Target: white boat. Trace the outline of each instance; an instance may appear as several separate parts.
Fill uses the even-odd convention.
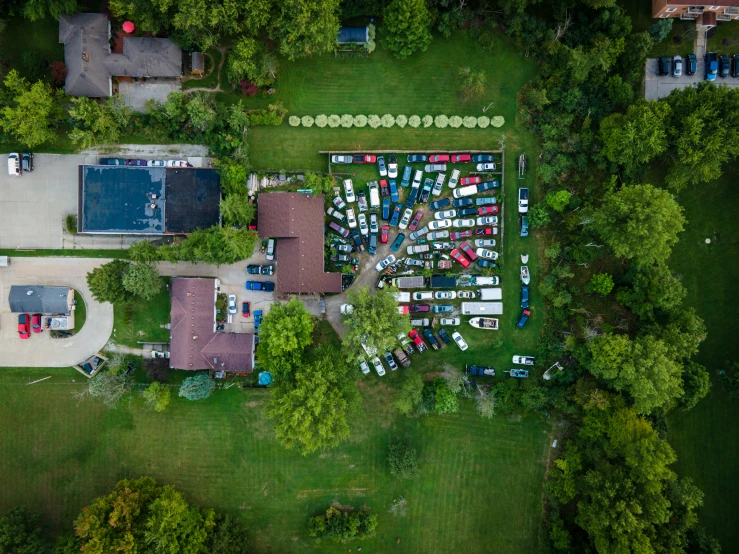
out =
[[[529,257],[529,255],[527,254],[525,255],[521,255],[521,261],[523,265],[527,264]]]
[[[476,317],[469,320],[470,325],[474,327],[479,329],[490,330],[498,330],[499,326],[499,322],[497,318],[480,317]]]
[[[521,280],[523,284],[528,285],[530,282],[530,276],[528,267],[526,265],[522,265],[524,266],[521,266]]]

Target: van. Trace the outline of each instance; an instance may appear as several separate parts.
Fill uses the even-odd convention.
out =
[[[477,185],[470,185],[458,188],[453,190],[453,198],[460,198],[470,196],[477,194],[478,190]]]
[[[422,253],[429,252],[430,248],[429,244],[422,244],[418,245],[411,245],[407,247],[407,254],[409,255],[418,254]]]
[[[377,248],[377,235],[375,234],[370,234],[369,238],[368,247],[368,253],[373,256],[376,252]]]
[[[275,256],[275,241],[272,237],[268,241],[266,252],[266,258],[271,261],[274,260]]]
[[[420,300],[432,300],[433,298],[433,293],[429,291],[422,291],[418,292],[414,292],[413,295],[413,300],[419,301]]]
[[[20,157],[19,153],[12,153],[8,155],[8,170],[10,176],[21,176]]]
[[[397,303],[409,303],[411,299],[410,293],[408,292],[397,292],[392,294],[394,297]]]
[[[372,182],[368,184],[370,196],[370,209],[374,210],[378,210],[380,207],[380,197],[379,190],[377,182]]]

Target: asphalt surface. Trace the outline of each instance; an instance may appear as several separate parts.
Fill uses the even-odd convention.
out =
[[[681,89],[691,86],[695,86],[699,83],[705,80],[705,64],[703,58],[698,58],[697,63],[697,69],[695,74],[691,76],[683,72],[683,76],[675,77],[671,75],[663,76],[658,75],[658,58],[647,59],[645,70],[644,95],[647,100],[656,100],[667,96],[674,90]],[[715,84],[720,85],[725,85],[731,87],[739,87],[739,79],[730,76],[725,78],[717,77]]]

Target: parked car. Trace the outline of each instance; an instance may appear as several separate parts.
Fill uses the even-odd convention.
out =
[[[459,247],[466,255],[471,261],[475,261],[478,257],[477,253],[473,250],[470,244],[466,241],[461,243]]]
[[[370,233],[378,234],[379,230],[377,215],[377,214],[373,212],[371,213],[370,214],[370,225],[369,223],[370,230],[369,228]]]
[[[498,180],[493,180],[489,181],[485,181],[477,185],[477,192],[480,193],[496,188],[500,186]]]
[[[401,229],[406,229],[408,226],[411,218],[413,214],[413,212],[410,207],[405,209],[405,210],[398,226]]]
[[[259,265],[252,264],[248,265],[246,269],[248,274],[260,274],[260,265]]]
[[[496,235],[498,232],[498,228],[496,227],[487,227],[483,228],[479,228],[475,229],[475,236],[479,237],[482,236]]]
[[[368,365],[366,361],[362,358],[360,358],[359,363],[359,367],[361,372],[365,375],[369,374],[370,370]]]
[[[467,230],[463,231],[458,231],[451,233],[450,238],[453,240],[459,240],[471,237],[472,235],[472,231],[470,230]]]
[[[524,356],[514,355],[512,358],[512,363],[520,365],[526,365],[533,366],[535,363],[535,357],[531,356]]]
[[[456,198],[452,201],[452,205],[457,208],[459,208],[473,205],[476,201],[470,198]]]
[[[106,165],[121,166],[125,165],[125,160],[121,158],[99,158],[98,165]]]
[[[42,323],[42,314],[38,313],[39,314],[34,314],[31,318],[31,326],[34,333],[39,333],[43,332]]]
[[[470,265],[470,261],[466,259],[459,249],[455,249],[450,252],[450,256],[464,268],[466,268]]]
[[[369,229],[367,221],[366,214],[360,213],[358,217],[359,227],[360,233],[366,238],[369,233]]]
[[[462,218],[460,219],[455,219],[452,223],[454,228],[460,228],[471,227],[475,226],[475,220],[471,218]]]
[[[433,293],[434,299],[439,300],[455,300],[457,295],[455,291],[437,291]]]
[[[21,176],[22,174],[20,159],[20,155],[17,153],[10,153],[8,156],[8,166],[9,176]]]
[[[331,221],[330,223],[329,221],[329,228],[336,232],[345,238],[349,236],[350,232],[350,231],[342,227],[335,222]]]
[[[376,155],[354,155],[353,158],[353,163],[358,164],[370,164],[376,162]]]
[[[687,75],[692,75],[696,73],[697,69],[697,58],[693,53],[687,54],[685,66],[685,71]]]
[[[429,164],[425,165],[424,170],[426,173],[437,172],[442,172],[446,171],[446,164]]]
[[[440,220],[454,218],[457,214],[456,210],[452,209],[450,210],[444,210],[439,212],[435,212],[434,217],[436,220]]]
[[[336,196],[332,201],[337,210],[342,210],[346,208],[346,204],[340,196]]]
[[[410,182],[412,171],[412,167],[410,166],[405,166],[404,169],[403,175],[401,181],[401,186],[406,187],[410,186]]]
[[[496,245],[496,240],[494,239],[475,239],[474,243],[476,247],[495,247]]]
[[[530,311],[528,309],[524,309],[521,314],[516,324],[519,329],[522,329],[525,325],[530,315]]]
[[[353,157],[350,155],[332,155],[331,158],[331,163],[338,164],[351,164],[353,161]]]
[[[672,68],[672,61],[670,57],[666,56],[661,56],[658,61],[658,75],[663,76],[670,75]]]
[[[452,172],[448,185],[450,189],[454,189],[458,184],[459,182],[460,170],[455,168]]]
[[[337,251],[345,253],[350,253],[353,251],[353,247],[351,245],[345,244],[339,244],[334,247]],[[273,267],[271,266],[262,266],[263,268],[266,267]]]
[[[327,214],[342,222],[346,219],[346,216],[341,212],[330,206],[327,210]]]
[[[455,154],[451,156],[451,161],[454,163],[466,163],[471,161],[471,157],[470,154]]]
[[[477,214],[480,216],[489,215],[494,214],[492,215],[498,214],[499,210],[498,205],[489,205],[487,206],[481,206],[477,208]]]
[[[125,165],[128,166],[142,167],[146,167],[149,165],[148,164],[147,160],[139,159],[126,159],[125,161]]]
[[[405,236],[403,233],[399,233],[398,235],[392,244],[390,248],[391,251],[396,252],[398,251],[401,245],[405,238]]]
[[[418,332],[414,329],[409,332],[408,335],[413,342],[415,346],[419,353],[421,353],[427,350],[427,346],[426,345],[421,338]]]
[[[166,168],[167,167],[182,168],[188,167],[192,167],[193,166],[186,161],[184,160],[168,160],[165,163]]]
[[[164,167],[165,165],[165,161],[163,160],[148,160],[147,165],[147,166],[152,167]]]
[[[431,241],[445,238],[449,238],[449,231],[445,230],[440,230],[442,231],[437,231],[429,232],[427,236],[427,239]]]
[[[518,213],[524,214],[528,212],[529,206],[529,192],[528,188],[523,187],[519,188],[518,201]]]
[[[446,163],[450,161],[450,156],[446,154],[437,154],[429,156],[428,161],[433,164],[442,163]]]
[[[30,338],[30,318],[28,314],[20,314],[18,317],[18,326],[17,328],[20,339],[25,340]]]
[[[383,270],[390,265],[393,264],[396,260],[395,255],[391,254],[387,256],[382,260],[376,264],[376,269],[378,272]]]
[[[682,57],[677,53],[673,58],[673,76],[678,77],[682,75],[683,69],[683,61]]]
[[[438,341],[431,330],[431,329],[427,328],[423,330],[423,335],[429,343],[434,350],[437,350],[441,347]]]
[[[431,247],[435,250],[450,250],[454,248],[455,246],[453,242],[433,242]]]
[[[449,344],[452,340],[451,338],[445,329],[442,328],[438,330],[438,334],[439,336],[445,344]]]
[[[464,186],[468,185],[477,184],[482,182],[482,178],[479,176],[467,176],[469,177],[462,178],[460,181],[460,185]]]
[[[396,180],[394,179],[390,179],[389,184],[389,189],[390,195],[392,202],[399,202],[399,195],[397,187]]]
[[[355,247],[359,252],[363,252],[365,250],[361,235],[359,231],[355,229],[351,231],[350,235],[352,240],[354,243]]]
[[[384,244],[388,242],[389,226],[384,224],[381,228],[380,242]]]
[[[359,212],[364,212],[368,211],[368,205],[365,190],[360,190],[357,194],[358,208]]]
[[[526,215],[522,215],[519,219],[519,232],[521,237],[527,237],[529,233],[529,227],[528,220]]]
[[[407,161],[408,163],[412,163],[427,162],[429,157],[423,154],[412,154],[407,156]]]
[[[412,313],[426,313],[431,311],[431,306],[427,304],[414,304],[410,306],[410,309]]]
[[[242,316],[247,319],[250,315],[250,303],[246,301],[242,302]]]
[[[494,163],[480,163],[476,165],[476,170],[479,171],[492,171],[496,170],[496,164]]]
[[[344,179],[343,183],[347,203],[352,203],[356,201],[356,199],[353,187],[353,183],[351,179]]]
[[[472,162],[477,163],[489,162],[493,162],[494,160],[494,156],[489,154],[478,154],[472,156]]]
[[[708,52],[705,57],[705,79],[709,81],[715,81],[718,73],[718,55],[714,52]]]
[[[423,212],[421,210],[417,210],[409,226],[409,229],[413,231],[416,230],[423,216]]]
[[[448,228],[452,226],[452,221],[449,219],[442,219],[440,220],[434,220],[429,223],[429,229],[433,231]]]
[[[387,172],[387,176],[391,179],[397,178],[398,174],[398,169],[397,156],[390,156],[388,162]]]
[[[451,203],[450,199],[448,198],[444,198],[433,202],[429,204],[429,208],[433,211],[436,211],[446,207],[450,205]]]
[[[453,326],[457,326],[461,324],[461,318],[457,317],[453,317],[455,318],[441,318],[440,320],[440,324],[443,325]]]
[[[276,244],[275,239],[271,238],[267,240],[266,255],[266,259],[270,261],[274,260],[275,256],[275,248]]]
[[[33,154],[29,152],[22,154],[21,159],[21,169],[25,172],[29,172],[33,171]]]
[[[355,215],[354,209],[352,208],[347,208],[346,213],[347,223],[350,229],[355,229],[357,226],[357,221]]]
[[[511,369],[509,372],[509,376],[516,378],[528,378],[529,373],[528,370],[515,369]]]
[[[457,216],[460,217],[464,217],[472,215],[477,215],[477,208],[473,207],[469,207],[465,208],[461,208],[457,210]]]
[[[384,198],[382,204],[382,219],[386,221],[388,221],[390,217],[390,214],[391,202],[389,198]]]
[[[475,204],[478,206],[484,206],[493,205],[497,204],[497,197],[493,196],[491,197],[479,197],[475,199]]]
[[[246,289],[249,290],[267,292],[272,292],[275,290],[275,286],[273,282],[269,281],[246,281]]]
[[[452,337],[456,343],[462,351],[467,350],[468,346],[466,342],[463,338],[460,333],[455,331],[452,335]]]
[[[461,299],[474,299],[476,295],[474,291],[464,290],[457,292],[457,297]]]
[[[378,170],[381,177],[386,177],[388,174],[386,166],[384,157],[382,156],[378,156],[377,159]]]
[[[380,360],[376,355],[375,357],[373,357],[371,361],[375,370],[379,377],[380,376],[384,376],[386,372]]]
[[[728,55],[721,55],[719,59],[719,76],[723,78],[728,77],[730,73],[730,60]]]
[[[498,216],[480,216],[476,218],[476,225],[479,226],[491,225],[495,226],[498,225]]]
[[[482,269],[489,268],[495,268],[497,267],[497,263],[493,262],[492,261],[480,258],[477,262],[478,267]]]
[[[398,367],[391,353],[387,351],[384,355],[385,360],[388,365],[392,371],[394,371],[398,369]]]
[[[521,297],[520,306],[523,308],[528,308],[529,306],[529,286],[527,285],[522,285],[521,288]]]
[[[413,258],[406,258],[405,261],[405,265],[408,267],[424,267],[424,261]]]
[[[417,240],[424,235],[428,233],[428,226],[425,226],[421,228],[414,231],[410,234],[410,240]]]
[[[433,298],[433,292],[427,291],[419,291],[412,293],[411,297],[415,301],[432,300]]]
[[[476,253],[481,258],[492,260],[498,260],[498,253],[494,251],[488,249],[482,248],[477,248]]]
[[[739,54],[736,54],[732,56],[731,63],[731,73],[732,77],[739,77]]]
[[[397,226],[399,222],[399,220],[401,213],[402,207],[400,204],[396,204],[393,211],[389,224],[392,226]]]

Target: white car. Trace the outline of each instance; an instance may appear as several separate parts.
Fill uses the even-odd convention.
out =
[[[455,318],[441,318],[440,320],[440,324],[442,325],[457,326],[461,324],[461,318],[457,317],[453,317]]]
[[[376,234],[379,232],[378,222],[377,218],[377,214],[373,212],[373,213],[370,214],[370,232]]]
[[[523,214],[528,212],[529,206],[529,192],[528,188],[520,188],[519,191],[518,208],[518,212]]]
[[[463,338],[460,333],[455,331],[452,335],[453,339],[462,351],[467,350],[468,346],[466,342]]]
[[[440,230],[442,231],[436,231],[428,233],[427,238],[427,239],[432,241],[440,239],[449,238],[449,231],[445,230]]]
[[[410,240],[416,240],[427,233],[429,232],[428,226],[425,226],[419,229],[418,229],[410,234]]]
[[[439,211],[434,213],[434,218],[438,220],[445,219],[454,218],[456,215],[456,210],[452,209],[453,210],[445,210]]]
[[[336,209],[332,207],[328,207],[327,214],[337,219],[338,221],[343,222],[346,218],[346,216],[342,213]]]
[[[496,245],[496,240],[494,239],[475,239],[474,243],[476,247],[495,247]]]
[[[473,291],[464,290],[462,291],[458,291],[457,293],[457,297],[461,299],[474,299],[475,297],[475,292]]]
[[[535,361],[535,357],[529,356],[522,356],[514,355],[512,359],[514,364],[523,365],[534,365]]]
[[[189,165],[187,161],[181,160],[169,160],[167,161],[166,162],[166,167],[189,167]]]
[[[431,231],[439,230],[448,228],[452,226],[452,221],[449,219],[441,219],[443,220],[438,220],[430,222],[428,226]]]
[[[423,292],[414,292],[412,295],[413,300],[430,300],[434,297],[432,292],[425,291]]]
[[[161,160],[148,160],[147,162],[147,166],[150,167],[164,167],[165,165],[165,161]]]
[[[350,164],[354,161],[351,155],[332,155],[331,158],[331,163],[338,164]]]
[[[493,260],[498,260],[498,253],[484,248],[477,248],[475,252],[481,258]]]
[[[498,216],[480,216],[478,217],[477,218],[477,224],[478,226],[489,225],[498,225]]]
[[[359,365],[361,372],[365,375],[369,374],[371,372],[367,363],[364,359],[360,359],[359,361]]]
[[[384,376],[385,374],[385,370],[379,358],[375,356],[371,361],[376,372],[377,372],[378,376]]]
[[[424,169],[424,171],[428,173],[435,172],[442,172],[446,171],[446,164],[427,164]]]
[[[347,179],[343,181],[346,199],[347,203],[352,203],[356,201],[356,199],[353,187],[353,183],[351,179]]]
[[[352,313],[353,311],[353,305],[344,303],[346,304],[341,304],[340,309],[340,313],[343,315],[347,315]]]
[[[357,227],[357,223],[355,215],[354,209],[350,207],[351,208],[347,208],[346,213],[347,223],[349,227],[353,229]]]
[[[393,161],[389,161],[387,169],[388,174],[388,178],[393,179],[397,178],[398,174],[398,166],[397,161]],[[391,158],[391,160],[393,160],[396,158]]]
[[[411,218],[413,214],[413,212],[411,208],[406,208],[400,221],[398,225],[399,229],[406,229],[408,226]]]
[[[274,260],[275,254],[275,240],[271,237],[268,241],[266,251],[266,259],[270,261]]]
[[[434,299],[439,300],[454,300],[457,296],[455,291],[436,291],[438,292],[434,292]]]
[[[8,170],[10,176],[21,176],[22,172],[21,167],[20,157],[19,153],[12,153],[8,155]]]
[[[423,177],[423,172],[420,170],[416,170],[414,174],[413,180],[411,186],[413,188],[419,188]]]
[[[346,204],[340,196],[335,196],[332,202],[337,209],[342,210],[346,208]]]
[[[460,170],[458,169],[454,169],[451,175],[448,185],[450,189],[454,189],[457,185],[459,180],[460,174]]]
[[[376,264],[376,269],[377,271],[381,271],[396,261],[395,255],[391,254]]]
[[[496,164],[494,163],[478,163],[476,167],[477,172],[478,171],[488,171],[495,170],[496,168]]]
[[[369,235],[369,228],[367,222],[366,214],[362,213],[360,213],[358,217],[359,223],[359,229],[361,234],[365,237]]]
[[[237,307],[236,296],[234,295],[229,295],[228,298],[228,310],[229,314],[236,314],[237,312]]]
[[[453,226],[456,228],[460,228],[471,227],[475,226],[475,220],[471,218],[464,218],[460,219],[455,219],[453,222]]]

